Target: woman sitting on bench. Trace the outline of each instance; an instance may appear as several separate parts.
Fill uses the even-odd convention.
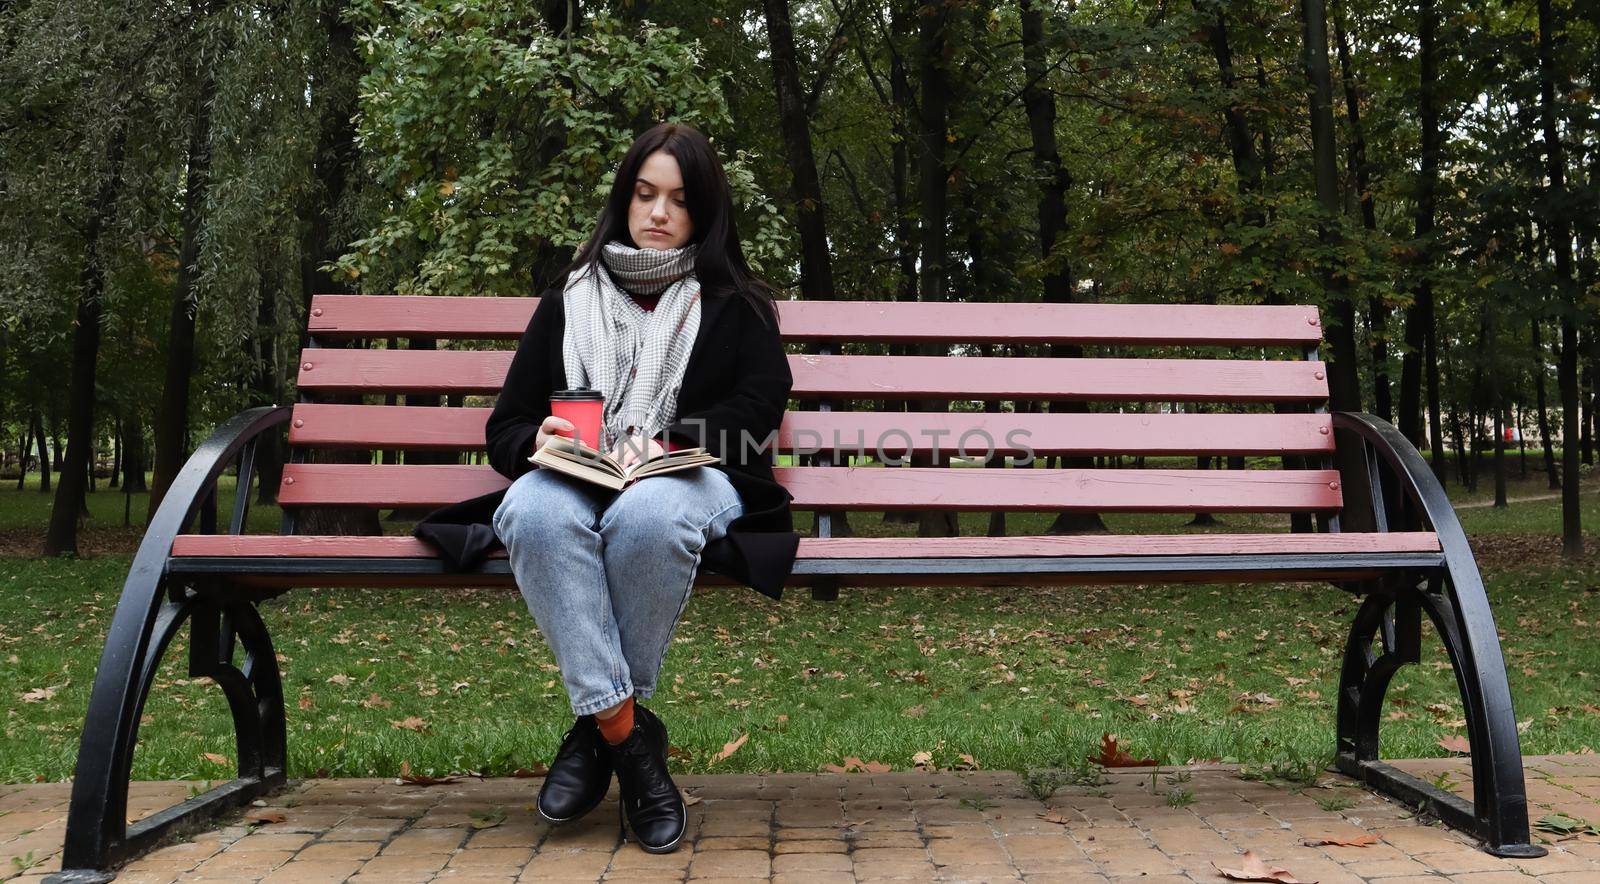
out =
[[[750,271],[739,244],[727,176],[705,136],[685,124],[660,124],[637,138],[621,163],[595,230],[562,276],[566,281],[543,296],[523,337],[486,430],[492,466],[514,481],[493,515],[493,529],[506,547],[518,587],[558,663],[576,722],[567,730],[538,797],[538,812],[554,825],[575,821],[601,802],[615,773],[621,789],[621,826],[649,853],[671,852],[685,835],[686,808],[667,770],[668,734],[659,717],[641,705],[660,685],[662,663],[709,543],[722,544],[707,565],[775,597],[790,573],[797,539],[789,520],[789,495],[773,478],[770,449],[793,382],[778,332],[772,288]],[[574,425],[550,413],[553,391],[581,387],[598,389],[604,398],[600,446],[626,464],[673,447],[703,446],[721,459],[717,464],[639,480],[618,493],[527,462],[554,435],[571,436]]]

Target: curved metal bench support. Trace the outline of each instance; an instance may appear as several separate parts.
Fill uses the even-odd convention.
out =
[[[1546,849],[1531,843],[1525,781],[1515,716],[1498,636],[1482,580],[1461,525],[1440,484],[1417,450],[1390,424],[1370,414],[1334,412],[1334,428],[1351,432],[1364,446],[1378,530],[1433,530],[1438,536],[1445,564],[1439,568],[1399,573],[1373,586],[1350,631],[1342,672],[1337,715],[1338,751],[1335,762],[1341,771],[1410,804],[1421,805],[1447,823],[1483,838],[1486,850],[1496,856],[1528,858],[1546,855]],[[1390,680],[1399,667],[1420,659],[1420,623],[1423,612],[1431,619],[1452,662],[1468,725],[1474,792],[1472,803],[1384,763],[1377,758],[1382,704]]]
[[[216,530],[216,480],[236,458],[240,466],[240,496],[247,498],[256,440],[289,420],[289,407],[264,407],[245,411],[228,420],[195,451],[173,482],[141,541],[116,609],[95,678],[80,745],[68,817],[61,872],[49,877],[53,883],[112,881],[107,869],[145,850],[181,826],[190,826],[281,786],[285,782],[286,734],[281,684],[268,631],[251,602],[214,597],[167,574],[173,540],[198,518],[202,530]],[[236,733],[238,778],[131,825],[127,823],[128,784],[143,706],[167,647],[186,625],[190,631],[189,675],[212,677],[227,698]],[[235,505],[229,527],[235,534],[242,531],[245,507]],[[236,646],[244,651],[242,663],[235,665]]]

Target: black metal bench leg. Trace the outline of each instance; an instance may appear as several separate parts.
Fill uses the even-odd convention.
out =
[[[168,593],[164,581],[155,580],[143,591],[123,593],[96,676],[81,742],[70,806],[61,872],[47,879],[55,884],[111,881],[110,869],[155,846],[161,839],[282,786],[285,781],[286,728],[276,656],[264,623],[248,601],[221,601],[183,589]],[[215,679],[228,701],[236,733],[238,778],[129,825],[127,819],[129,778],[141,715],[158,667],[169,645],[187,625],[191,631],[189,675]],[[242,650],[242,663],[235,666],[234,657]]]
[[[1466,591],[1445,573],[1430,575],[1423,586],[1375,593],[1365,599],[1350,633],[1341,678],[1337,716],[1338,748],[1336,763],[1341,771],[1409,804],[1421,807],[1450,825],[1484,839],[1487,852],[1502,857],[1532,858],[1548,852],[1530,841],[1528,810],[1519,740],[1499,642],[1481,583],[1476,580],[1476,568],[1450,568],[1458,576],[1467,571]],[[1461,695],[1469,733],[1474,790],[1472,803],[1379,760],[1378,741],[1384,695],[1396,669],[1420,659],[1420,624],[1423,611],[1433,623],[1450,658]]]

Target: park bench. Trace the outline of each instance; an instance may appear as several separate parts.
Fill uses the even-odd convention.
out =
[[[826,600],[841,586],[1326,581],[1363,598],[1346,644],[1336,715],[1338,769],[1482,839],[1492,854],[1526,857],[1544,853],[1530,839],[1519,739],[1501,649],[1480,576],[1455,512],[1419,454],[1391,425],[1364,413],[1330,413],[1318,311],[1306,306],[1088,305],[786,301],[780,304],[785,341],[811,344],[814,353],[790,355],[794,398],[817,407],[786,413],[776,448],[822,450],[776,472],[799,510],[815,511],[816,536],[802,538],[792,581]],[[306,507],[431,508],[502,488],[507,481],[481,462],[487,407],[383,404],[386,397],[423,395],[446,403],[496,394],[513,355],[503,344],[520,338],[536,304],[533,298],[318,296],[312,302],[295,406],[254,408],[226,421],[189,459],[149,526],[127,578],[93,686],[72,792],[62,880],[89,880],[172,831],[284,785],[286,726],[278,664],[257,602],[300,586],[513,585],[504,557],[456,573],[412,536],[308,536],[296,533],[296,513]],[[128,776],[145,697],[170,642],[186,633],[190,673],[214,679],[229,702],[237,736],[238,778],[131,825],[126,822]],[[834,537],[836,511],[932,510],[1281,513],[1299,532],[977,537]],[[1469,802],[1387,765],[1377,757],[1383,697],[1397,668],[1418,661],[1423,614],[1437,629],[1457,677],[1471,744],[1473,792]],[[1002,444],[1021,438],[1034,455],[1251,456],[1277,458],[1269,469],[884,467],[837,464],[839,448],[883,440],[885,453],[937,452],[939,460],[981,447],[974,431]],[[218,520],[216,482],[231,467],[247,489],[257,443],[287,424],[291,455],[277,493],[285,514],[281,535],[243,535],[249,493],[239,493],[226,520]],[[1124,403],[1123,411],[880,411],[874,403],[1072,400]],[[1024,353],[1063,344],[1093,348],[1094,356],[970,355],[985,343]],[[888,345],[941,345],[942,356],[868,355],[848,351]],[[378,451],[433,451],[428,463],[381,463]],[[360,452],[359,463],[310,461],[319,448]],[[1353,455],[1349,490],[1334,465],[1337,455]],[[1151,409],[1150,403],[1206,403],[1207,411]],[[703,569],[700,583],[729,582]],[[466,456],[438,464],[441,451]]]

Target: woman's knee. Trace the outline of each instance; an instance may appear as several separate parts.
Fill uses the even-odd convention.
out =
[[[518,478],[509,488],[492,518],[493,528],[502,541],[533,538],[545,534],[569,531],[574,527],[593,527],[596,517],[595,502],[580,488],[552,472],[537,469]]]
[[[648,479],[629,486],[606,510],[599,523],[600,532],[607,536],[645,530],[653,533],[674,529],[690,541],[721,521],[729,521],[741,511],[740,499],[729,481],[719,472],[707,469],[702,476],[698,470],[694,475],[670,475]]]

